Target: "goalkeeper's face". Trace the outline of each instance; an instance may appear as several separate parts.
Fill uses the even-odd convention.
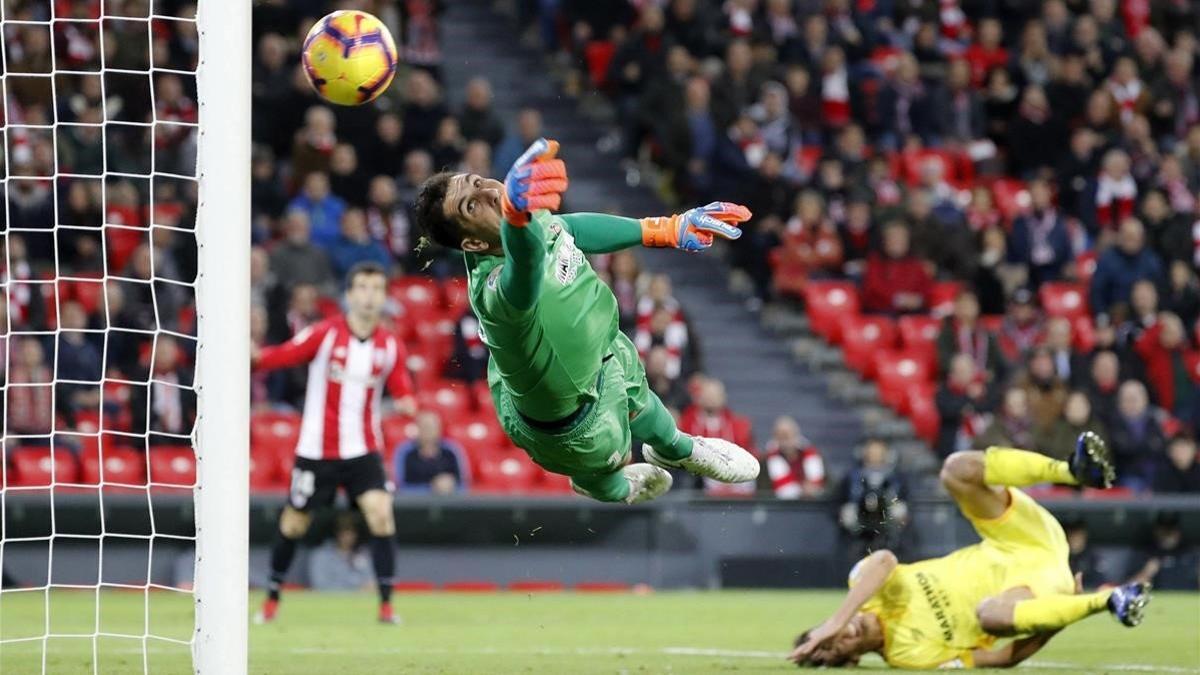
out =
[[[360,320],[371,322],[377,321],[380,317],[386,302],[386,279],[383,274],[363,273],[355,276],[346,292],[346,299],[349,314]]]
[[[500,234],[501,216],[501,198],[504,186],[500,181],[475,174],[459,173],[450,178],[443,204],[443,212],[447,218],[457,222],[461,226],[462,237],[461,248],[468,252],[502,254]]]

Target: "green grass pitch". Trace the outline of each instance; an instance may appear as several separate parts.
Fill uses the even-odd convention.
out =
[[[374,624],[375,600],[370,594],[318,594],[298,592],[285,595],[276,624],[250,627],[250,671],[255,674],[404,673],[746,673],[795,672],[782,658],[794,634],[820,620],[837,605],[841,594],[830,592],[663,592],[646,595],[549,593],[521,594],[400,594],[395,603],[405,622],[401,627]],[[1108,616],[1094,616],[1066,630],[1022,668],[1062,673],[1200,673],[1200,594],[1159,594],[1152,601],[1145,624],[1135,630],[1121,627]],[[49,627],[54,633],[91,635],[97,628],[106,633],[142,634],[146,615],[153,634],[187,640],[191,626],[190,597],[171,593],[104,592],[98,609],[93,591],[57,591],[49,597]],[[46,633],[46,595],[38,590],[0,595],[0,662],[0,673],[41,673],[44,641],[6,642]],[[45,643],[47,673],[92,673],[92,638],[54,638]],[[101,673],[143,672],[142,640],[104,636],[95,643]],[[146,658],[152,673],[191,673],[188,647],[151,639]],[[877,668],[883,663],[873,659],[863,666]]]

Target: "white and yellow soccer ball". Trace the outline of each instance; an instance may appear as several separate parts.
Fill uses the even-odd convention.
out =
[[[302,65],[309,82],[321,97],[335,104],[351,106],[364,104],[378,97],[392,81],[396,71],[398,55],[394,41],[386,26],[376,17],[368,13],[355,10],[344,10],[330,13],[316,22],[305,39],[302,50]]]

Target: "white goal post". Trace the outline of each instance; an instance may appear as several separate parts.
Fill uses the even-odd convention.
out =
[[[223,675],[247,673],[249,473],[251,6],[246,0],[0,0],[0,673],[193,671]]]
[[[196,672],[236,675],[247,671],[248,647],[248,557],[250,294],[251,3],[245,1],[201,0],[197,13],[200,55],[197,77],[200,128],[198,146],[199,200],[197,218],[198,269],[197,290],[198,348],[196,381],[198,398],[196,441],[197,462],[194,667]]]

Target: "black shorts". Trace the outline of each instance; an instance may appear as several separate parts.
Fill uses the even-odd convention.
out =
[[[352,502],[365,492],[377,489],[391,491],[391,486],[385,472],[380,454],[373,452],[366,455],[349,459],[317,460],[297,456],[292,473],[289,494],[289,505],[296,510],[303,511],[333,505],[339,487],[343,488]]]

